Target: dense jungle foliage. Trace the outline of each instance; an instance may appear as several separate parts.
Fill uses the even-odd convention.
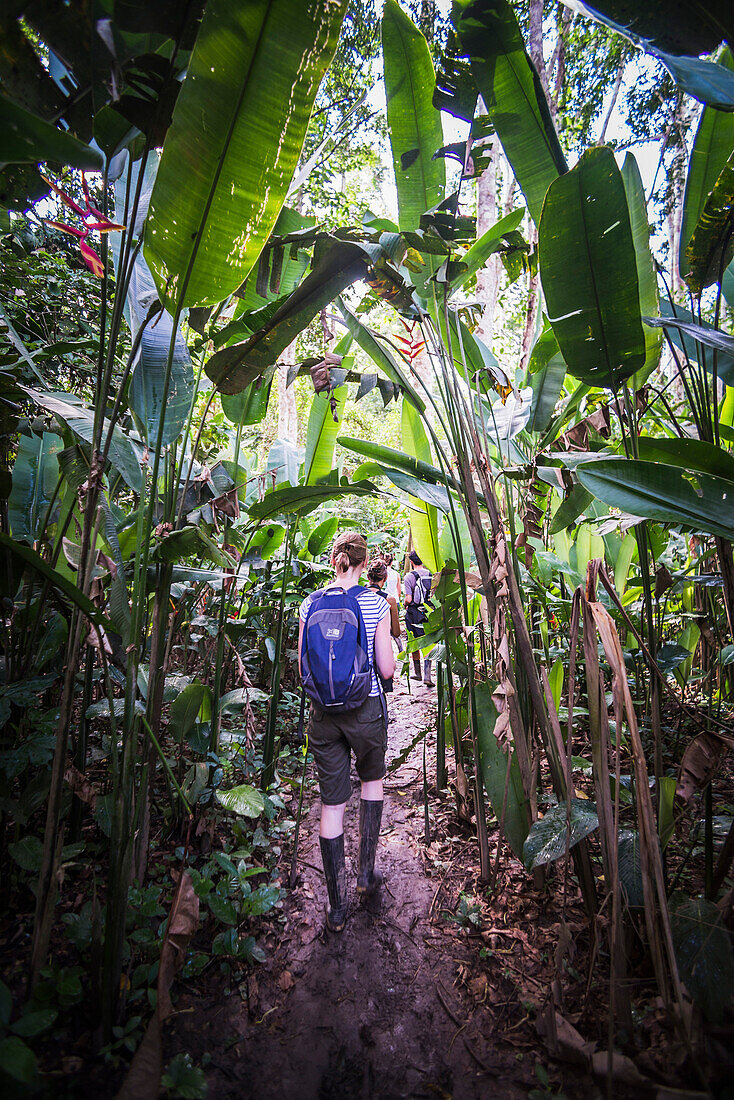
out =
[[[452,5],[283,0],[102,0],[96,5],[10,0],[0,18],[0,845],[4,979],[0,986],[0,1067],[5,1095],[52,1094],[42,1051],[88,1029],[95,1057],[121,1068],[170,1013],[173,976],[193,980],[213,962],[226,974],[259,965],[258,918],[277,911],[288,887],[276,865],[298,828],[285,803],[303,787],[296,644],[298,603],[328,577],[328,548],[341,527],[361,528],[374,550],[418,551],[433,574],[433,603],[422,648],[438,661],[435,781],[475,837],[482,883],[514,855],[539,886],[555,869],[579,886],[609,999],[609,1053],[628,1048],[644,1005],[659,997],[699,1088],[720,1088],[707,1062],[706,1034],[731,1021],[734,800],[728,769],[734,697],[734,77],[732,5],[711,0],[685,6],[605,0],[454,0]],[[204,1095],[201,1070],[181,1062],[163,1078],[170,1095]],[[503,843],[490,851],[488,820],[499,820]],[[653,150],[654,174],[635,159],[635,147]],[[207,952],[188,943],[199,926],[208,928]]]

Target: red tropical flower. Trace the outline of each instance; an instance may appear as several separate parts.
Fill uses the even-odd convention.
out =
[[[104,233],[124,230],[126,226],[114,223],[93,205],[84,173],[82,173],[82,183],[85,199],[85,207],[80,205],[60,187],[44,175],[44,180],[59,197],[65,206],[72,210],[83,222],[83,228],[79,228],[60,222],[49,219],[43,219],[46,224],[78,239],[81,254],[88,267],[100,279],[104,274],[104,266],[102,260],[86,241],[91,231]]]

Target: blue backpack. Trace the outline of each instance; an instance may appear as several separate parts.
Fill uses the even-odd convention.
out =
[[[371,690],[371,666],[368,656],[368,644],[365,624],[356,594],[365,590],[358,585],[350,589],[332,588],[314,592],[304,625],[301,653],[301,666],[304,690],[311,700],[327,711],[349,711],[357,708],[365,701]]]

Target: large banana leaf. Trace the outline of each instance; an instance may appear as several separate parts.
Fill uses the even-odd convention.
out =
[[[664,299],[660,304],[661,319],[646,318],[645,323],[661,325],[665,328],[672,342],[684,351],[688,360],[694,363],[701,361],[706,346],[712,347],[716,346],[718,350],[717,371],[719,379],[730,386],[734,385],[734,353],[719,344],[720,331],[706,322],[699,323],[690,311],[676,304],[672,306]],[[706,353],[705,362],[708,370],[712,370],[712,356]],[[669,323],[668,318],[678,320],[677,324]]]
[[[723,38],[731,39],[734,33],[731,4],[726,0],[711,0],[673,5],[662,3],[644,5],[628,0],[594,0],[593,5],[581,0],[562,0],[568,7],[587,15],[619,33],[663,63],[682,90],[704,102],[725,110],[734,110],[734,75],[711,62],[699,59],[698,54],[712,51]]]
[[[0,165],[44,162],[99,172],[104,167],[104,159],[101,153],[80,141],[71,134],[38,117],[0,94]]]
[[[8,501],[8,514],[11,532],[16,540],[32,543],[42,538],[49,505],[57,488],[59,473],[58,453],[63,450],[63,441],[57,433],[45,432],[41,435],[20,436],[12,476],[12,487]]]
[[[635,251],[641,315],[656,315],[659,307],[659,299],[655,268],[650,246],[650,233],[644,189],[637,162],[632,154],[627,153],[621,171],[625,188]],[[645,326],[643,330],[645,345],[645,361],[643,367],[634,377],[634,386],[639,389],[645,383],[659,362],[662,348],[662,333]]]
[[[38,391],[23,387],[32,400],[55,416],[83,441],[89,443],[93,443],[94,412],[72,394],[57,394]],[[142,482],[141,461],[143,448],[140,441],[134,440],[121,429],[118,424],[112,430],[112,439],[108,456],[110,464],[120,474],[127,485],[137,493],[141,492]],[[110,423],[105,419],[103,429],[103,440],[107,435]]]
[[[472,71],[503,148],[526,199],[531,216],[538,223],[545,194],[549,186],[567,167],[538,75],[527,53],[514,11],[506,0],[454,0],[453,20],[464,49],[471,59]]]
[[[145,251],[164,304],[217,303],[239,287],[257,259],[277,220],[300,155],[314,99],[335,50],[347,0],[315,0],[305,7],[300,0],[209,0],[164,144],[161,163],[151,201]]]
[[[434,160],[433,156],[444,143],[440,112],[432,106],[436,75],[426,39],[395,0],[386,0],[382,20],[382,39],[387,116],[398,197],[399,225],[401,230],[418,230],[422,214],[440,204],[444,197],[445,183],[445,162],[442,157]]]
[[[703,473],[690,474],[684,470],[656,462],[620,459],[601,460],[581,465],[576,469],[579,481],[598,499],[610,506],[643,518],[678,524],[685,529],[729,539],[734,538],[734,482]]]
[[[734,255],[734,153],[733,151],[705,202],[699,219],[685,252],[685,280],[690,290],[699,295],[704,288],[719,281]]]
[[[337,442],[343,447],[384,466],[395,467],[406,472],[419,479],[433,483],[446,483],[446,478],[440,469],[429,462],[422,461],[410,454],[369,441],[361,440],[346,436],[337,436]]]
[[[639,458],[646,461],[655,461],[694,471],[710,474],[734,482],[734,455],[720,447],[700,439],[688,438],[659,438],[641,437],[638,442]]]
[[[437,572],[441,567],[442,562],[439,547],[437,512],[436,507],[425,503],[417,497],[410,496],[410,523],[415,547],[424,564],[433,572]],[[424,425],[419,415],[411,404],[404,400],[402,405],[401,428],[401,441],[405,452],[424,463],[431,463],[432,458],[430,444]]]
[[[180,329],[176,327],[168,388],[163,401],[168,361],[174,329],[173,319],[168,311],[160,312],[158,293],[149,268],[143,256],[139,252],[133,263],[124,307],[133,342],[142,326],[145,326],[134,361],[128,392],[128,402],[145,442],[152,448],[157,444],[161,418],[163,417],[162,445],[167,446],[179,436],[186,422],[194,393],[194,376],[189,350]],[[138,240],[142,233],[158,166],[157,157],[148,157],[134,224],[131,233],[133,240]],[[139,162],[130,165],[129,172],[121,175],[115,186],[115,215],[120,224],[125,218],[125,192],[135,193],[140,166]],[[119,256],[119,236],[113,235],[113,251]]]
[[[501,746],[494,732],[498,714],[492,696],[491,685],[484,683],[475,684],[475,695],[477,716],[477,739],[481,772],[485,788],[493,811],[498,820],[502,819],[504,808],[504,835],[512,850],[518,858],[522,858],[523,845],[528,833],[528,807],[516,754],[511,745]]]
[[[703,110],[691,151],[687,175],[679,245],[679,271],[683,277],[687,271],[685,252],[703,210],[705,202],[734,147],[734,114],[706,106]],[[730,69],[734,68],[734,61],[731,51],[726,49],[718,62]]]
[[[532,350],[528,366],[527,383],[533,391],[532,404],[526,430],[534,432],[544,432],[549,425],[562,392],[566,373],[566,364],[561,354],[553,329],[545,321],[543,330]]]
[[[220,399],[223,411],[229,421],[234,424],[250,425],[261,422],[266,416],[272,384],[272,376],[269,382],[259,379],[253,382],[238,394],[232,395],[222,394]]]
[[[236,394],[262,375],[267,381],[275,371],[278,357],[321,310],[347,286],[366,275],[367,267],[367,255],[361,245],[328,237],[315,252],[313,268],[307,277],[274,310],[272,304],[263,310],[265,321],[245,343],[223,348],[214,354],[206,365],[206,372],[222,393]]]
[[[573,11],[582,12],[623,34],[635,35],[635,40],[647,40],[657,48],[674,54],[695,55],[711,52],[723,38],[734,35],[734,18],[729,0],[689,0],[685,3],[672,4],[664,0],[642,3],[637,0],[594,0],[590,3],[585,0],[563,0]]]
[[[254,503],[249,509],[250,517],[257,520],[265,520],[281,514],[297,513],[305,515],[327,501],[336,501],[346,496],[379,495],[379,491],[368,480],[336,486],[321,485],[313,486],[294,486],[287,485],[267,493],[262,501]]]
[[[540,270],[549,318],[570,373],[587,384],[614,388],[645,365],[645,341],[641,318],[636,256],[624,183],[611,148],[595,148],[586,152],[571,172],[558,178],[548,190],[539,226]]]

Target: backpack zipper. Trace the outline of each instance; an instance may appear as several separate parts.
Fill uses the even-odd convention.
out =
[[[333,645],[333,641],[330,642],[329,655],[329,683],[332,702],[334,701],[335,696],[334,689],[332,664],[335,659]]]

